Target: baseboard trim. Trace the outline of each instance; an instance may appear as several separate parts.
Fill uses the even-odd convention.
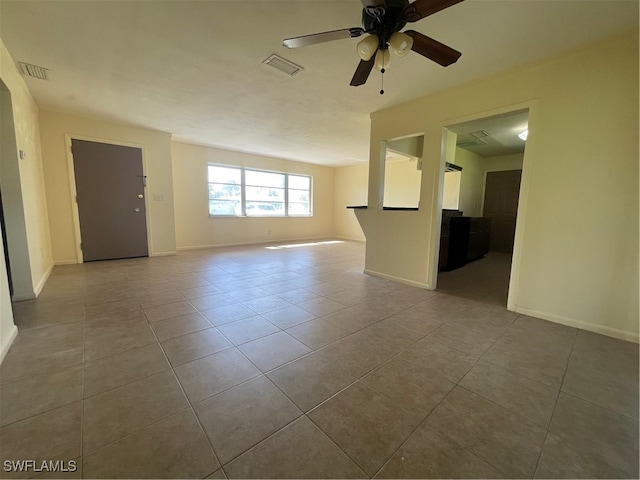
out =
[[[78,264],[79,262],[78,263],[77,259],[70,259],[68,260],[58,260],[54,261],[54,266],[74,265]]]
[[[54,264],[52,263],[42,277],[36,286],[35,285],[34,292],[35,296],[38,297],[42,291],[49,277],[53,270],[54,266]]]
[[[412,280],[399,277],[374,271],[373,270],[365,269],[364,272],[366,274],[382,278],[407,285],[424,289],[432,290],[427,283],[419,282]]]
[[[546,320],[568,326],[576,328],[635,343],[640,343],[640,337],[638,333],[631,332],[614,328],[583,321],[567,317],[548,313],[521,307],[515,305],[513,311],[522,314]]]
[[[175,249],[174,251],[160,252],[153,252],[149,255],[150,257],[167,256],[174,256],[178,253],[177,252]]]
[[[0,364],[2,363],[14,341],[18,333],[18,329],[16,325],[13,326],[5,338],[2,338],[2,342],[0,346]]]

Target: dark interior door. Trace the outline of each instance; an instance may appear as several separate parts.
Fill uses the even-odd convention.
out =
[[[83,257],[84,261],[91,261],[148,256],[144,181],[141,149],[137,148],[73,139],[72,148]]]
[[[514,240],[521,175],[521,169],[512,171],[492,172],[487,172],[485,192],[483,216],[491,219],[490,251],[507,252],[512,254]]]

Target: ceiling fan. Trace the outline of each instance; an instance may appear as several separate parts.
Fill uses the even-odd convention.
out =
[[[415,30],[400,31],[409,23],[415,22],[464,0],[417,0],[411,4],[408,0],[361,0],[363,5],[362,18],[362,26],[313,34],[285,39],[282,44],[291,49],[341,39],[359,37],[364,34],[370,34],[357,44],[357,50],[361,60],[350,83],[353,86],[364,85],[374,67],[384,73],[390,62],[389,49],[400,57],[407,55],[411,50],[445,67],[454,63],[460,58],[461,53]]]

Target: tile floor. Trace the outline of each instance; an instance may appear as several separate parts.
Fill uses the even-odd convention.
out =
[[[506,311],[509,257],[494,253],[459,270],[441,275],[437,293],[363,275],[364,244],[344,242],[276,249],[259,246],[183,252],[174,257],[145,258],[56,267],[38,300],[13,305],[20,333],[0,369],[0,456],[3,460],[74,460],[80,468],[65,474],[0,471],[3,477],[148,478],[457,478],[638,478],[638,345]]]

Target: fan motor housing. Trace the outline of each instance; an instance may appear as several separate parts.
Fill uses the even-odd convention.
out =
[[[368,13],[367,9],[363,9],[362,16],[362,21],[363,27],[367,32],[376,34],[380,39],[380,49],[386,49],[389,39],[393,33],[402,29],[406,24],[403,13],[405,9],[409,4],[409,0],[387,0],[386,4],[384,16],[374,16]]]

